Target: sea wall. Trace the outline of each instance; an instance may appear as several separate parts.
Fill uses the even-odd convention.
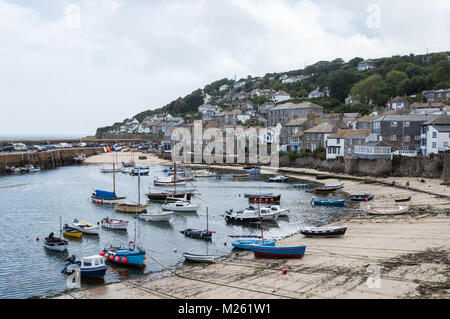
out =
[[[0,153],[0,174],[6,174],[6,168],[11,166],[20,167],[30,164],[41,167],[43,169],[55,168],[60,166],[69,165],[74,163],[73,159],[77,154],[84,153],[87,157],[90,156],[99,154],[105,151],[103,148],[97,147],[99,148],[86,148],[66,149],[52,150],[41,152]]]

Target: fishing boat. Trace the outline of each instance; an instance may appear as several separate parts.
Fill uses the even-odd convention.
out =
[[[116,230],[127,230],[128,224],[129,222],[127,221],[109,218],[110,217],[106,217],[101,220],[101,223],[103,227]]]
[[[339,183],[335,184],[327,184],[323,186],[323,188],[328,189],[340,189],[344,187],[344,183]]]
[[[146,194],[146,196],[149,200],[153,201],[157,201],[178,200],[184,200],[188,201],[190,200],[193,193],[189,191],[190,192],[182,192],[184,191],[178,192],[169,191],[166,191],[162,192],[150,192]]]
[[[48,237],[45,238],[44,242],[44,246],[45,248],[53,251],[57,251],[61,252],[67,249],[68,245],[68,241],[57,237],[54,237],[54,233],[52,232],[51,232]]]
[[[149,175],[150,170],[149,168],[145,168],[135,167],[131,169],[130,175],[134,176],[143,175]]]
[[[247,208],[243,210],[235,211],[232,209],[225,212],[225,219],[227,222],[250,223],[258,223],[261,221],[276,221],[282,212],[278,211],[273,211],[269,208],[265,207],[260,208],[258,213],[258,209],[252,205]]]
[[[28,165],[26,165],[23,169],[25,172],[32,173],[41,171],[41,168],[39,166],[35,166],[30,164]]]
[[[268,196],[262,195],[256,195],[250,196],[248,197],[249,201],[255,202],[268,203],[274,202],[272,203],[280,202],[281,197],[280,193],[279,195],[272,195]]]
[[[198,262],[205,263],[203,262],[213,263],[215,260],[215,256],[213,255],[203,255],[188,253],[184,253],[182,254],[186,261]]]
[[[218,175],[214,172],[209,171],[207,170],[203,170],[205,171],[196,172],[194,173],[194,177],[198,178],[211,177],[215,177]]]
[[[245,193],[244,196],[246,198],[253,197],[264,196],[266,197],[275,195],[273,193],[259,194]]]
[[[275,176],[277,177],[268,178],[267,177],[266,182],[270,182],[283,183],[287,183],[288,181],[288,177],[282,176]]]
[[[240,239],[233,242],[232,241],[232,246],[238,249],[249,250],[252,245],[258,245],[271,246],[275,246],[275,242],[274,241],[257,239]]]
[[[292,186],[294,187],[292,188],[299,188],[301,189],[310,188],[310,184],[296,184]]]
[[[288,217],[288,215],[290,211],[289,209],[283,209],[278,205],[272,205],[263,207],[268,209],[272,212],[277,212],[280,214],[277,216],[282,217]]]
[[[199,209],[199,205],[195,205],[184,201],[175,201],[177,202],[170,203],[166,203],[162,205],[162,209],[167,211],[184,212],[195,212]]]
[[[395,202],[407,202],[411,200],[411,196],[406,196],[404,197],[398,197],[394,198]]]
[[[154,180],[154,185],[157,186],[181,186],[186,184],[186,180],[184,179],[174,179],[173,175],[172,177],[159,178],[159,179]]]
[[[88,223],[84,221],[81,221],[75,218],[72,224],[72,227],[86,234],[98,234],[99,232],[99,227],[92,224]]]
[[[350,196],[350,200],[355,201],[369,201],[373,199],[374,197],[374,195],[366,194],[362,194],[364,195],[352,195]]]
[[[73,227],[71,227],[68,225],[66,223],[63,229],[63,234],[66,236],[70,237],[81,238],[82,236],[82,232],[79,230]]]
[[[100,252],[100,256],[104,256],[105,259],[113,263],[119,264],[124,266],[128,266],[145,267],[145,256],[146,252],[141,248],[135,248],[134,242],[130,242],[129,248],[121,247],[117,247],[111,246],[107,248]]]
[[[107,248],[100,252],[100,255],[105,257],[105,259],[113,263],[119,264],[124,266],[128,266],[145,267],[146,251],[141,247],[136,246],[136,233],[137,229],[135,221],[134,237],[134,241],[130,241],[128,248],[120,246],[118,247],[111,246]]]
[[[344,207],[346,202],[346,200],[314,200],[313,198],[312,203],[313,205],[324,206],[335,206]]]
[[[306,247],[305,245],[300,246],[284,247],[275,246],[257,245],[251,245],[249,250],[253,251],[255,257],[274,258],[299,258],[303,257],[305,253]]]
[[[139,218],[147,221],[160,222],[169,222],[175,213],[176,212],[170,211],[164,211],[162,212],[157,214],[143,213],[139,215]]]
[[[190,228],[186,229],[183,231],[182,232],[185,236],[202,239],[210,239],[212,238],[212,234],[216,232],[214,231],[210,231],[209,229],[208,216],[208,206],[206,209],[206,229],[194,229]]]
[[[367,210],[367,213],[371,215],[396,215],[403,214],[407,212],[409,208],[408,206],[369,206]]]
[[[79,154],[74,157],[73,160],[76,163],[81,163],[86,159],[86,155],[83,153],[81,154]]]
[[[301,230],[301,232],[304,236],[309,237],[335,237],[342,236],[345,234],[347,227],[343,226],[331,226],[329,227],[306,227]]]
[[[121,171],[122,173],[126,174],[130,174],[132,173],[134,168],[132,167],[123,167]]]
[[[106,272],[107,268],[104,257],[99,255],[83,257],[81,260],[77,260],[77,258],[73,255],[66,259],[66,264],[64,268],[61,273],[69,274],[73,274],[76,270],[76,268],[79,268],[81,277],[84,278],[103,278]]]
[[[118,211],[126,213],[134,213],[136,214],[141,213],[147,210],[148,206],[149,205],[141,205],[140,200],[141,195],[140,184],[140,172],[141,168],[138,168],[138,183],[137,181],[138,202],[137,204],[121,203],[115,205],[115,210]]]

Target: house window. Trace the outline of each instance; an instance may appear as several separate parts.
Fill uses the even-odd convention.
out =
[[[404,141],[406,142],[410,142],[410,136],[404,136]]]
[[[391,136],[391,141],[395,142],[396,140],[397,142],[397,137],[398,136],[395,135]]]
[[[376,129],[380,128],[380,122],[374,122],[373,124],[373,128]]]
[[[448,142],[443,142],[443,146],[446,147],[448,147]]]
[[[432,142],[432,148],[436,148],[436,142]]]
[[[340,144],[340,138],[337,138],[337,144]]]
[[[421,140],[421,139],[420,135],[416,135],[418,136],[415,136],[415,140],[417,141]]]
[[[437,138],[437,132],[433,132],[432,137],[433,138]]]
[[[397,127],[397,122],[393,121],[392,123],[391,121],[391,127]]]
[[[410,127],[410,122],[404,122],[404,126],[406,127]]]

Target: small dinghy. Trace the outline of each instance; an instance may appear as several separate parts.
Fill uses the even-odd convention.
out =
[[[217,174],[215,172],[211,172],[211,171],[206,170],[201,172],[196,172],[194,175],[195,178],[201,178],[216,177]]]
[[[238,249],[249,250],[252,245],[258,245],[271,246],[275,246],[275,242],[274,241],[257,239],[240,239],[233,242],[232,241],[232,246]]]
[[[248,178],[249,176],[249,174],[232,174],[232,177],[235,178]]]
[[[292,186],[294,187],[292,188],[299,188],[301,189],[310,188],[310,184],[296,184]]]
[[[366,194],[362,194],[364,195],[352,195],[350,196],[350,200],[355,201],[369,201],[373,199],[374,197],[374,195]]]
[[[154,214],[144,213],[139,215],[139,218],[147,221],[160,222],[169,222],[175,213],[176,212],[170,211],[166,211],[158,214]]]
[[[44,242],[44,246],[45,248],[53,251],[57,251],[61,252],[67,249],[68,245],[68,241],[57,237],[54,237],[54,233],[52,232],[51,232],[48,237],[45,238]]]
[[[275,176],[277,177],[268,178],[267,177],[266,182],[270,182],[283,183],[287,183],[288,181],[288,177],[282,176]]]
[[[300,246],[284,247],[275,246],[255,245],[251,245],[249,250],[253,251],[255,257],[272,258],[300,258],[304,256],[306,248],[304,245]]]
[[[403,214],[407,212],[409,208],[408,206],[369,206],[367,212],[368,214],[373,215],[396,215]]]
[[[327,184],[323,186],[323,188],[334,189],[340,189],[344,187],[344,183],[339,183],[335,184]]]
[[[63,228],[63,233],[65,236],[77,238],[81,238],[82,236],[82,232],[79,230],[73,227],[71,227],[66,224],[65,224]]]
[[[148,205],[131,204],[125,203],[115,204],[115,210],[120,212],[127,213],[133,213],[138,214],[136,213],[141,213],[147,210],[148,206]]]
[[[65,268],[60,272],[67,274],[72,274],[76,271],[75,269],[79,267],[81,277],[86,278],[103,278],[106,272],[107,268],[105,264],[105,257],[96,255],[94,256],[83,257],[81,260],[77,260],[75,256],[73,255],[67,258]]]
[[[344,207],[346,202],[346,200],[313,200],[312,203],[313,205],[324,206],[333,206]]]
[[[245,171],[245,173],[249,174],[250,175],[256,175],[260,174],[260,169],[254,168],[255,169],[250,169]]]
[[[182,254],[185,259],[185,260],[195,262],[204,262],[213,263],[215,260],[215,256],[211,255],[203,255],[188,253],[184,253]]]
[[[91,224],[84,221],[81,221],[75,218],[72,224],[73,228],[74,228],[86,234],[98,234],[99,232],[99,227]]]
[[[101,223],[103,227],[116,230],[127,230],[128,224],[129,222],[127,221],[115,219],[112,219],[108,217],[101,219]]]
[[[184,212],[195,212],[199,209],[199,205],[195,205],[187,202],[181,201],[177,201],[173,203],[167,203],[162,205],[162,209],[167,211]]]
[[[132,168],[129,174],[133,176],[144,175],[149,175],[150,170],[149,168],[145,168],[135,167],[133,168]]]
[[[157,186],[177,186],[186,185],[186,179],[174,179],[173,176],[172,177],[164,178],[162,178],[154,180],[154,185]]]
[[[411,200],[411,196],[406,196],[408,197],[397,197],[394,199],[396,203],[397,202],[407,202]]]
[[[340,226],[337,226],[333,227],[306,227],[301,230],[301,232],[304,236],[309,237],[335,237],[342,236],[344,235],[347,228],[348,227]]]

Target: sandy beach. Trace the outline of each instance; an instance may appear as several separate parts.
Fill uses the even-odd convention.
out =
[[[275,260],[255,258],[251,252],[238,251],[218,259],[214,265],[191,264],[142,277],[141,279],[124,281],[86,290],[71,291],[58,295],[53,298],[179,298],[190,299],[213,298],[253,298],[257,299],[290,298],[366,298],[370,299],[393,298],[450,298],[450,209],[449,188],[440,184],[440,180],[426,179],[422,182],[415,179],[395,178],[398,186],[390,186],[392,179],[347,176],[353,180],[344,180],[344,191],[349,194],[372,193],[376,198],[368,203],[362,202],[361,207],[347,210],[331,225],[346,225],[348,230],[342,238],[306,238],[299,233],[276,242],[280,246],[307,244],[306,255],[301,259],[285,259]],[[414,213],[395,216],[373,216],[363,213],[369,204],[394,205],[396,196],[411,196],[411,201],[406,203]],[[283,175],[308,181],[331,183],[339,182],[339,178],[317,180],[313,174],[328,174],[312,170],[295,168],[282,170]],[[87,158],[86,163],[112,163],[111,153]],[[147,159],[141,163],[156,164],[171,164],[147,153]],[[238,167],[212,166],[213,168],[242,169]],[[119,162],[129,160],[129,153],[128,157],[119,155]],[[410,190],[404,187],[407,179],[410,183]],[[364,183],[368,178],[379,183]],[[160,262],[148,256],[150,262]],[[281,273],[283,269],[287,270],[286,274]]]

